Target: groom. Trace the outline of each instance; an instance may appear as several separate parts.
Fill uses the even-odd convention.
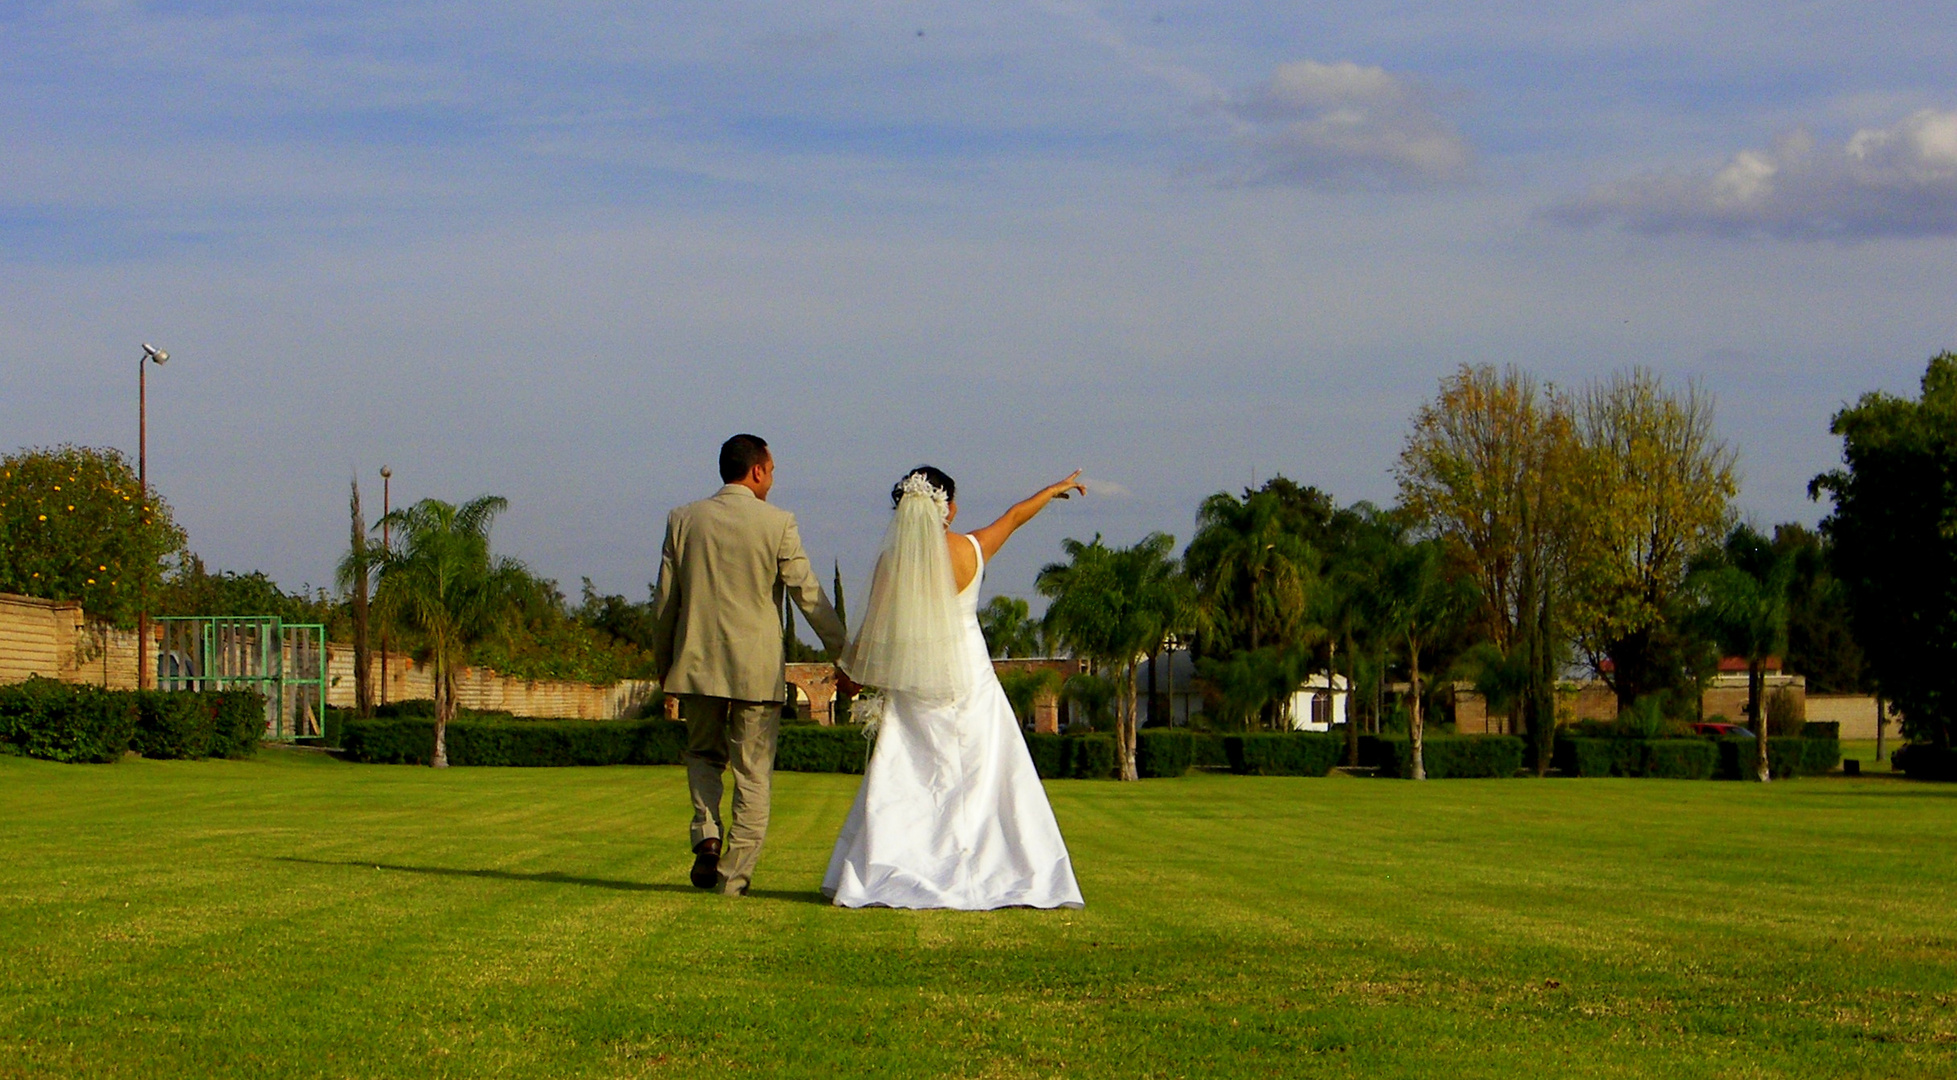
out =
[[[743,433],[727,440],[720,449],[719,468],[724,485],[712,497],[674,509],[668,519],[655,598],[654,661],[665,693],[677,695],[688,733],[685,760],[693,806],[691,840],[696,859],[690,875],[693,885],[731,895],[745,894],[765,836],[769,815],[770,787],[781,708],[785,695],[781,599],[786,592],[833,654],[841,654],[846,632],[813,572],[792,513],[767,504],[776,466],[764,439]],[[734,777],[730,830],[721,828],[722,772],[731,765]]]

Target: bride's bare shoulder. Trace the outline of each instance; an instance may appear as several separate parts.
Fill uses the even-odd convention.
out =
[[[966,534],[947,531],[947,545],[954,573],[955,583],[961,590],[968,585],[978,572],[978,555],[971,538]]]

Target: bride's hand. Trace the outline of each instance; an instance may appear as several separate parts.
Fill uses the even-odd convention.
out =
[[[1083,470],[1077,469],[1064,480],[1050,486],[1047,490],[1047,494],[1056,499],[1067,499],[1072,497],[1072,493],[1077,492],[1082,495],[1086,495],[1086,489],[1079,479],[1082,474]]]

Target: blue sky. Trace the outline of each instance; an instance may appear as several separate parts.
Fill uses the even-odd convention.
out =
[[[1186,534],[1202,496],[1280,472],[1349,500],[1386,500],[1406,418],[1457,363],[1517,363],[1569,386],[1635,363],[1713,390],[1746,479],[1739,509],[1761,523],[1820,516],[1804,485],[1837,459],[1827,417],[1867,389],[1911,390],[1928,355],[1957,345],[1956,24],[1930,3],[1022,4],[20,3],[0,7],[0,444],[134,444],[134,359],[147,339],[175,356],[152,380],[151,472],[211,565],[321,582],[343,540],[346,479],[393,466],[398,499],[508,495],[499,544],[557,579],[642,596],[666,508],[711,490],[713,449],[727,433],[751,429],[778,446],[781,503],[799,512],[813,556],[862,580],[895,475],[926,460],[960,477],[966,513],[982,517],[1077,465],[1111,487],[1040,520],[998,561],[988,590],[1023,594],[1062,536]]]

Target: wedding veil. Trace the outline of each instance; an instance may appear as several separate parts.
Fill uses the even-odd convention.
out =
[[[899,691],[936,701],[954,701],[973,682],[964,653],[966,630],[958,604],[946,537],[947,497],[921,473],[913,473],[900,484],[901,496],[885,536],[871,585],[867,608],[855,636],[838,663],[858,683],[888,691]]]

